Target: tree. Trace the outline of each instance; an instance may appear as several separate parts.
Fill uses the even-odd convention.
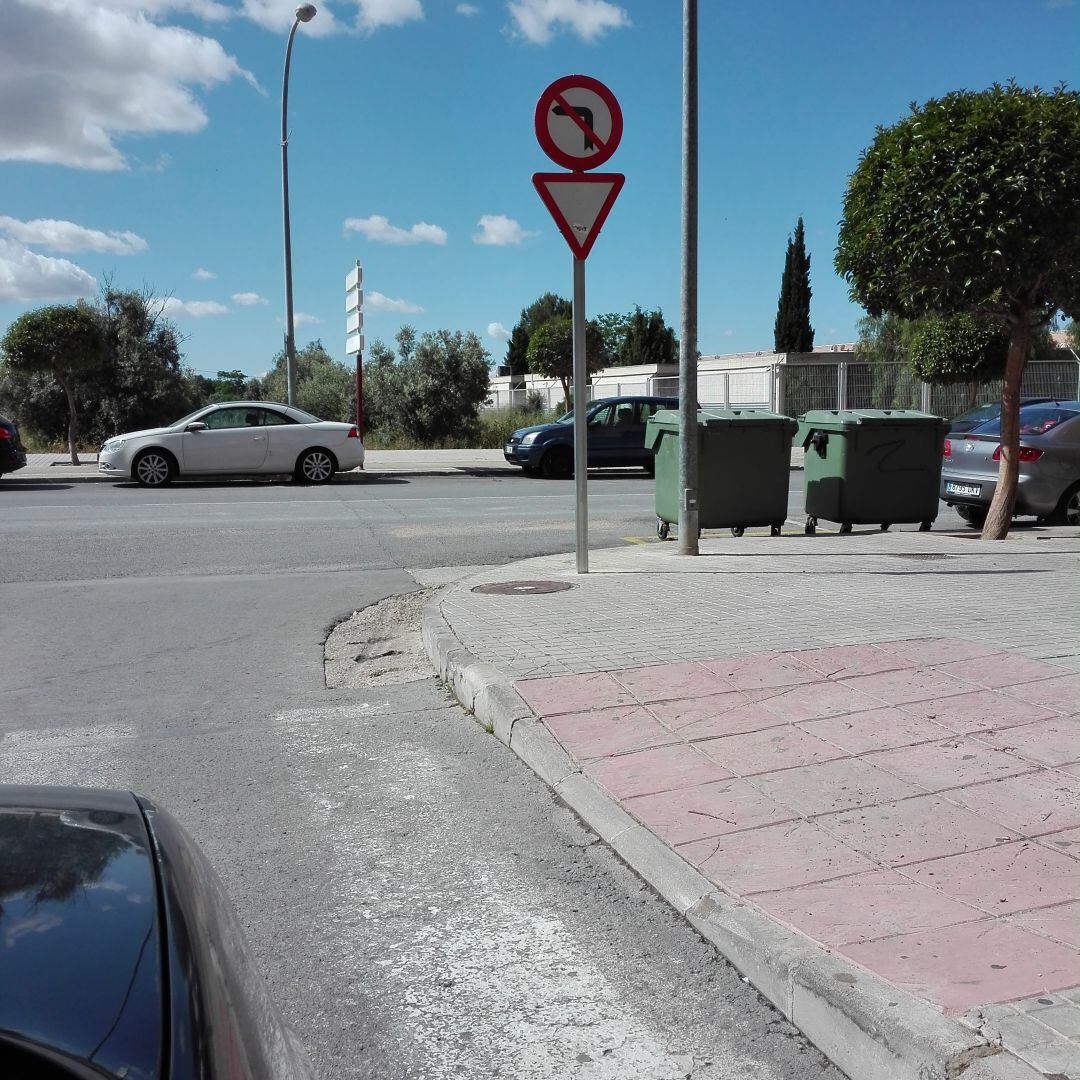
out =
[[[242,400],[245,394],[248,378],[242,371],[235,369],[228,371],[218,371],[212,385],[210,400],[216,402]]]
[[[555,315],[531,333],[528,357],[531,371],[552,378],[557,378],[562,386],[565,401],[570,408],[573,373],[573,327],[571,318]],[[604,348],[602,335],[595,325],[589,322],[586,326],[586,370],[589,375],[604,366]]]
[[[77,451],[78,411],[71,378],[74,374],[101,366],[104,359],[104,345],[101,325],[94,309],[83,301],[73,305],[52,305],[22,314],[10,325],[0,345],[6,365],[15,372],[26,374],[50,373],[62,389],[68,404],[67,440],[73,466],[80,464]]]
[[[1020,384],[1031,338],[1061,311],[1074,319],[1080,312],[1080,95],[1060,87],[1049,93],[1010,84],[979,92],[959,91],[911,108],[910,114],[891,127],[881,128],[847,183],[835,267],[849,283],[852,297],[874,315],[889,313],[911,319],[928,315],[977,315],[1002,323],[1009,335],[1001,404],[1001,450],[998,482],[982,535],[989,540],[1007,537],[1015,502],[1018,468]]]
[[[544,294],[526,308],[522,309],[518,322],[512,330],[506,353],[505,362],[510,368],[512,376],[524,375],[531,370],[528,355],[528,348],[530,337],[535,330],[553,317],[572,318],[572,303],[564,298],[550,292]]]
[[[678,345],[674,330],[665,323],[662,312],[658,309],[645,313],[638,305],[626,318],[625,327],[618,351],[616,364],[620,366],[647,365],[670,365],[678,362]]]
[[[810,303],[812,291],[809,278],[810,258],[805,249],[803,218],[799,217],[793,239],[789,235],[774,330],[774,351],[805,353],[813,350],[814,332],[810,322]]]
[[[296,353],[295,404],[323,420],[350,422],[355,419],[355,369],[334,359],[317,338]],[[282,402],[287,399],[287,374],[285,353],[281,350],[275,356],[272,368],[261,382],[259,396],[268,400]]]
[[[1074,350],[1080,350],[1080,321],[1073,320],[1067,329],[1068,339],[1071,346]]]

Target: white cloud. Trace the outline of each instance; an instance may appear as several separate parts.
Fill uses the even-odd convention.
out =
[[[456,7],[456,13],[462,16],[469,17],[479,15],[481,9],[476,5],[469,3],[459,3]]]
[[[168,297],[161,302],[161,312],[167,316],[186,316],[194,318],[223,315],[228,313],[228,307],[216,301],[184,301],[174,297]]]
[[[51,219],[36,219],[25,221],[0,215],[0,232],[25,245],[41,246],[64,253],[87,251],[120,255],[129,255],[144,251],[149,247],[145,240],[132,232],[102,231],[86,228],[70,221]]]
[[[275,32],[288,31],[295,20],[296,0],[243,0],[240,11],[243,15],[264,28]],[[310,22],[302,25],[298,33],[314,37],[325,37],[335,32],[341,28],[331,11],[320,3],[317,14]]]
[[[201,267],[199,267],[192,273],[192,277],[197,280],[203,281],[215,279],[218,275],[216,273]]]
[[[479,231],[473,234],[472,239],[476,245],[503,246],[520,245],[524,239],[537,234],[523,229],[517,221],[503,215],[485,214],[478,220]]]
[[[3,0],[0,4],[0,148],[0,160],[17,160],[99,170],[121,170],[129,164],[115,142],[123,136],[197,132],[207,124],[207,115],[193,93],[195,88],[205,90],[238,77],[255,81],[217,41],[177,26],[164,25],[151,19],[173,10],[193,10],[194,4],[183,0],[151,0],[137,5],[133,0]]]
[[[379,292],[367,291],[364,298],[366,310],[402,313],[421,313],[424,309],[420,306],[402,299],[392,299]]]
[[[68,260],[48,257],[32,252],[16,241],[0,238],[0,301],[30,302],[34,301],[67,299],[93,295],[98,285],[92,275]]]
[[[422,19],[424,15],[420,0],[356,0],[358,7],[357,26],[370,32],[382,26],[398,26],[410,21]]]
[[[511,336],[510,332],[504,325],[499,322],[493,322],[488,324],[487,331],[488,336],[501,342],[508,342]]]
[[[608,0],[511,0],[508,6],[514,32],[533,44],[547,45],[559,30],[569,30],[588,43],[595,40],[610,30],[631,26],[631,20],[626,11]]]
[[[726,337],[731,337],[734,333],[733,329],[728,328],[723,331],[723,335]]]
[[[447,232],[441,227],[424,222],[419,222],[406,229],[392,225],[386,217],[381,215],[372,215],[366,218],[349,218],[344,221],[344,232],[358,232],[370,241],[394,245],[410,245],[422,243],[445,245],[447,241]]]
[[[312,325],[321,324],[323,320],[311,314],[300,311],[294,312],[294,327],[299,327],[307,325]]]
[[[240,292],[232,294],[231,298],[233,302],[240,306],[247,306],[264,305],[268,303],[268,300],[255,292]]]

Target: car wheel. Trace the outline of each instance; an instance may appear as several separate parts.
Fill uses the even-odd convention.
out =
[[[1050,519],[1051,523],[1057,525],[1080,526],[1080,483],[1066,491]]]
[[[985,522],[988,512],[986,507],[958,504],[954,508],[959,516],[969,527],[976,528],[981,528]]]
[[[554,447],[546,452],[542,458],[540,468],[544,477],[548,479],[566,479],[573,475],[573,455],[571,450],[565,447]]]
[[[302,483],[317,484],[325,483],[330,480],[337,468],[337,464],[329,451],[319,448],[306,450],[298,459],[295,471],[295,478]]]
[[[168,453],[162,450],[148,449],[139,454],[133,462],[132,477],[143,487],[153,488],[167,486],[173,479],[177,470],[175,459]]]

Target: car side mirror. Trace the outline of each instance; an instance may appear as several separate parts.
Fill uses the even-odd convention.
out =
[[[198,421],[192,422],[186,425],[185,432],[198,432],[207,430],[207,424],[203,422]]]

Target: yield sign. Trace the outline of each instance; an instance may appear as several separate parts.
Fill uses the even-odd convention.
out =
[[[535,173],[532,178],[534,186],[568,244],[575,258],[581,260],[586,259],[611,209],[623,186],[625,178],[623,174],[571,173]]]

